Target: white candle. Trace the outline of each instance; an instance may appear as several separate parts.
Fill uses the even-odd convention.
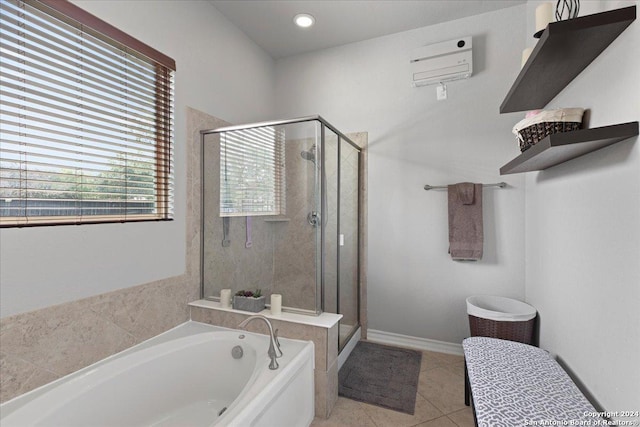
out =
[[[536,8],[536,32],[538,32],[545,29],[550,22],[552,22],[553,16],[553,8],[551,3],[543,3]]]
[[[527,61],[533,50],[533,48],[527,48],[522,51],[521,69],[525,65]]]
[[[282,312],[282,295],[280,294],[272,294],[271,297],[271,314],[274,315],[280,315]]]
[[[220,292],[220,299],[221,307],[226,308],[230,308],[231,306],[231,289],[222,289]]]

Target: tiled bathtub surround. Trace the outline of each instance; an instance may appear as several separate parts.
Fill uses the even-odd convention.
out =
[[[194,297],[196,288],[186,286],[187,281],[176,279],[152,283],[2,319],[0,325],[1,358],[0,362],[1,396],[4,401],[70,373],[154,336],[187,320],[188,314],[186,303]]]
[[[325,313],[319,317],[284,313],[279,316],[271,316],[266,309],[262,314],[269,317],[274,329],[278,329],[278,335],[282,337],[313,341],[315,348],[315,416],[322,419],[329,417],[338,397],[338,322],[340,315]],[[229,328],[235,328],[252,313],[220,308],[219,303],[210,301],[197,301],[191,304],[191,320]],[[264,334],[268,331],[263,323],[253,322],[246,327],[248,331]]]
[[[189,316],[187,303],[200,297],[200,237],[199,233],[200,199],[200,139],[199,130],[227,125],[227,123],[199,111],[188,108],[187,113],[187,157],[186,272],[181,275],[113,292],[0,319],[0,400],[5,401],[52,381],[167,330],[187,320]]]

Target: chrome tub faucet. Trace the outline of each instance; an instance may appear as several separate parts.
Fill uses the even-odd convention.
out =
[[[269,344],[268,354],[271,360],[269,365],[269,369],[273,370],[278,369],[279,365],[276,359],[282,356],[282,352],[279,344],[277,334],[277,329],[275,332],[269,319],[264,316],[260,315],[254,315],[249,317],[242,322],[238,325],[238,329],[246,330],[247,324],[256,319],[263,320],[267,325],[269,330],[270,340],[270,346]]]

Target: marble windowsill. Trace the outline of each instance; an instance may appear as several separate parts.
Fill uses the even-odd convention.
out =
[[[272,315],[269,308],[257,313],[251,313],[246,311],[236,310],[229,308],[223,308],[218,301],[204,300],[198,300],[187,304],[190,306],[214,310],[231,312],[240,314],[251,315],[257,314],[262,315],[270,319],[279,320],[287,322],[302,324],[329,329],[336,325],[343,317],[341,314],[323,313],[317,316],[307,315],[294,313],[290,313],[285,311],[279,315]]]

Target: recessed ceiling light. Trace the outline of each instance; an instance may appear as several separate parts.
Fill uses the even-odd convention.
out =
[[[303,13],[304,14],[297,14],[294,18],[294,23],[298,26],[302,28],[308,28],[314,25],[315,21],[315,19],[312,15]]]

